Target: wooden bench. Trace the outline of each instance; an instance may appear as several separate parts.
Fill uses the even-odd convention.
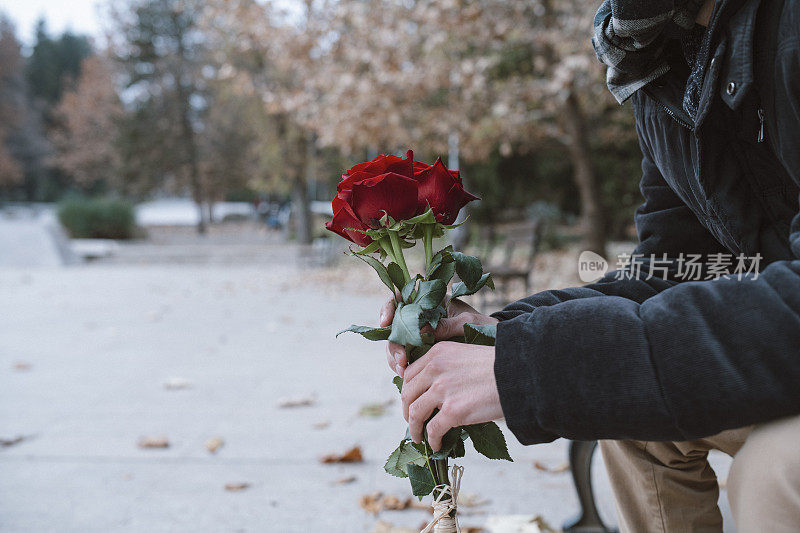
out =
[[[480,307],[485,309],[489,303],[495,303],[506,304],[512,300],[510,292],[514,282],[521,282],[526,295],[530,293],[531,283],[531,274],[536,256],[539,250],[544,229],[543,219],[536,218],[519,225],[509,227],[503,231],[504,242],[500,261],[493,261],[493,256],[498,245],[498,238],[496,226],[489,226],[484,230],[479,247],[479,256],[487,258],[488,265],[484,266],[484,271],[491,272],[496,288],[493,294],[489,291],[480,291]],[[523,260],[518,259],[521,251],[524,255]],[[491,294],[493,302],[487,301]]]

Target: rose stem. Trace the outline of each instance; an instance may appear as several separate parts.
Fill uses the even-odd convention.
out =
[[[432,224],[424,224],[424,235],[425,265],[425,275],[427,276],[429,273],[429,269],[431,264],[433,252],[432,253],[433,230],[434,229]]]
[[[389,235],[394,253],[395,262],[400,266],[403,273],[405,283],[411,282],[411,278],[404,258],[401,244],[397,232],[389,230]]]

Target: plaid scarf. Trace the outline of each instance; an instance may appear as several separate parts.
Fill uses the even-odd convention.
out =
[[[607,65],[607,86],[620,104],[640,88],[669,71],[669,65],[665,58],[664,47],[666,40],[692,30],[703,0],[605,0],[595,15],[593,45],[598,59]]]

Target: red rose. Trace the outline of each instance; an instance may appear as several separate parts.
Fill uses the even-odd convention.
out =
[[[432,166],[414,164],[415,178],[418,183],[418,211],[422,212],[430,206],[438,222],[445,224],[453,224],[460,210],[468,203],[479,198],[464,190],[459,172],[446,169],[439,157],[436,161]]]
[[[337,194],[332,204],[334,215],[332,220],[326,223],[326,228],[351,241],[361,246],[368,246],[372,241],[370,237],[356,230],[366,230],[370,228],[363,224],[353,212],[349,204],[345,201]]]
[[[337,193],[332,205],[334,216],[332,221],[325,225],[328,229],[364,247],[373,241],[361,232],[345,229],[350,228],[361,230],[379,227],[381,218],[386,214],[396,220],[410,219],[417,214],[417,183],[413,176],[413,152],[409,150],[404,158],[392,155],[380,155],[371,161],[355,165],[342,176],[342,180],[337,187]]]
[[[413,152],[408,150],[405,159],[392,155],[379,155],[370,161],[358,164],[354,166],[342,175],[342,180],[337,187],[337,196],[340,196],[347,201],[350,201],[350,196],[354,185],[362,182],[367,179],[388,173],[395,173],[405,177],[412,178],[414,174],[413,165]]]

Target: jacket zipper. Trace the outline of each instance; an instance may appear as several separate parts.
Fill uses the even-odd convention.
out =
[[[757,143],[763,143],[765,139],[765,114],[763,108],[759,108],[757,112],[759,117],[760,125],[757,137]]]
[[[688,123],[679,117],[666,105],[661,102],[660,100],[656,99],[659,104],[665,111],[668,115],[680,125],[692,131],[694,130],[693,126]]]

